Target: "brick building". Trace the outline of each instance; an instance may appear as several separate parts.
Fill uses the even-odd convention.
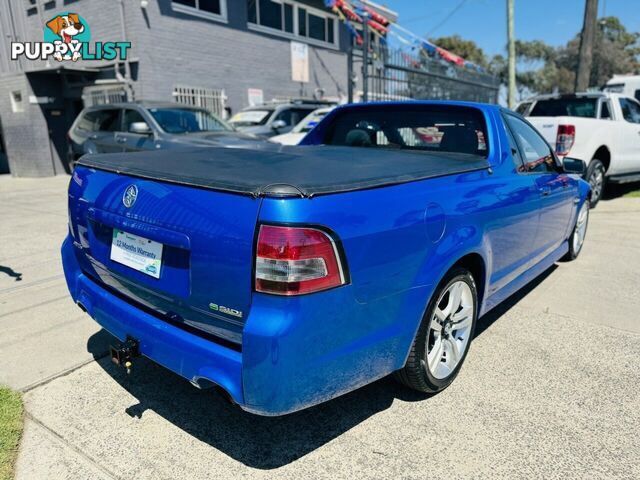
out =
[[[0,104],[0,172],[8,170],[15,176],[48,176],[66,171],[66,132],[83,105],[112,100],[121,100],[127,95],[137,100],[214,101],[218,109],[223,105],[235,111],[249,104],[251,98],[299,97],[323,93],[325,97],[343,98],[347,91],[347,49],[350,41],[349,34],[335,15],[325,9],[321,0],[0,0]],[[128,41],[132,43],[127,62],[71,61],[10,60],[10,41],[42,42],[44,24],[60,12],[72,12],[81,15],[91,27],[91,42]],[[292,41],[308,45],[308,82],[301,83],[292,80]]]

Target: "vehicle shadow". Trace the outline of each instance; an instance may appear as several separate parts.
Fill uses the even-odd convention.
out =
[[[112,364],[109,358],[104,358],[104,349],[110,335],[103,330],[90,338],[87,347],[104,370],[139,402],[125,409],[129,416],[141,418],[147,410],[151,410],[187,433],[249,467],[268,470],[286,465],[315,450],[373,416],[391,407],[395,399],[404,402],[427,401],[430,396],[412,391],[397,384],[392,377],[388,377],[333,400],[306,410],[281,417],[261,417],[247,413],[229,403],[220,395],[212,394],[212,390],[198,390],[185,380],[145,358],[137,359],[131,375]],[[476,336],[480,335],[538,285],[552,272],[553,268],[502,305],[482,318],[478,323]]]
[[[640,190],[640,182],[635,182],[633,183],[626,183],[620,184],[608,183],[603,193],[602,200],[606,201],[615,199],[623,196],[631,192],[635,191]]]

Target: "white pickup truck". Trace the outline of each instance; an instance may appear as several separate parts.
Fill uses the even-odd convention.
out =
[[[550,95],[538,96],[520,104],[516,110],[527,118],[540,132],[561,158],[567,156],[584,160],[589,165],[585,177],[592,186],[591,207],[595,206],[601,198],[606,182],[622,183],[640,181],[640,103],[631,97],[609,92],[597,92],[566,95]]]

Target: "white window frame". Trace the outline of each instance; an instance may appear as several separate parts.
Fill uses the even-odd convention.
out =
[[[178,3],[171,1],[172,11],[178,12],[199,17],[224,23],[228,23],[227,8],[227,0],[220,0],[220,6],[221,14],[216,14],[206,11],[200,10],[199,6],[200,0],[195,0],[196,7],[193,7]]]
[[[282,9],[282,22],[283,28],[282,30],[266,26],[260,24],[260,11],[259,0],[256,0],[256,23],[247,22],[249,30],[266,33],[309,44],[336,50],[339,50],[339,26],[338,17],[328,12],[318,9],[314,7],[288,0],[271,0],[282,5],[287,4],[293,7],[293,33],[286,32],[284,29],[284,6]],[[333,31],[333,43],[322,41],[306,36],[299,35],[299,8],[305,9],[307,13],[306,22],[307,20],[306,30],[308,36],[309,32],[308,17],[308,13],[333,21],[334,26]]]

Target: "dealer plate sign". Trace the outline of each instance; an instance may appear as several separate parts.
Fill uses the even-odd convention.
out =
[[[112,244],[110,258],[114,261],[156,278],[160,277],[163,244],[129,233],[113,228]]]

